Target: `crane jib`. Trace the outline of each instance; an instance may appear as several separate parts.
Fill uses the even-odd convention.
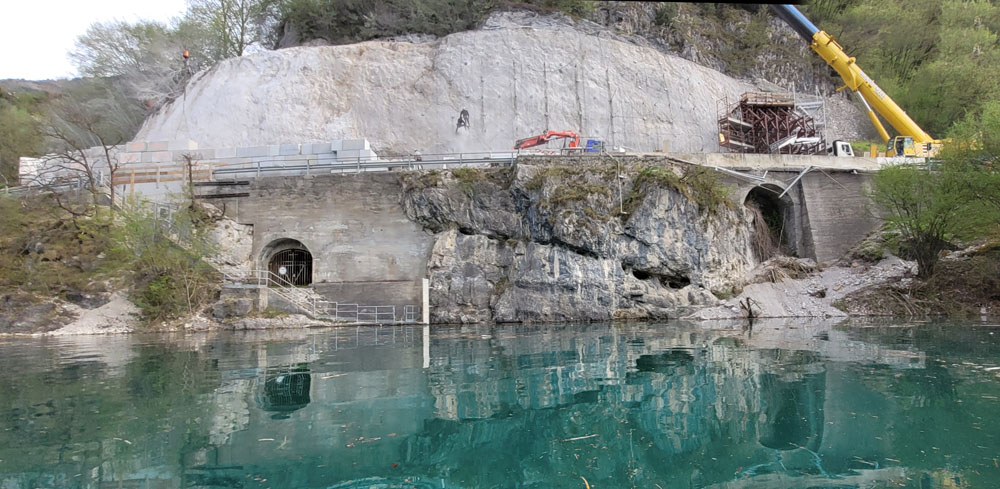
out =
[[[801,37],[807,41],[812,42],[814,36],[819,30],[816,26],[803,15],[798,9],[791,5],[770,5],[773,12],[780,18],[793,28]]]

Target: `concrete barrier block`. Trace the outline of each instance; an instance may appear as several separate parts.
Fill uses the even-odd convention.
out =
[[[143,152],[141,153],[140,162],[143,163],[152,163],[153,161],[153,152],[150,152],[146,151],[148,152]]]
[[[172,161],[181,162],[186,162],[186,156],[190,156],[194,162],[195,161],[199,160],[198,152],[190,150],[175,150],[171,151],[172,157]]]
[[[211,149],[203,149],[192,152],[196,159],[201,160],[212,160],[216,157],[215,154],[215,150]]]
[[[195,141],[189,140],[179,140],[167,142],[168,146],[167,149],[176,151],[185,150],[194,150],[198,149],[198,145]]]
[[[170,149],[169,147],[170,143],[167,141],[158,141],[156,142],[148,142],[147,145],[146,151],[155,152],[162,151],[166,151]]]
[[[309,143],[307,144],[303,144],[302,154],[319,154],[326,153],[330,152],[330,143]],[[308,151],[306,151],[306,147],[308,147]]]
[[[215,157],[219,159],[228,158],[233,158],[237,157],[237,152],[236,148],[217,148],[213,151],[215,151]]]
[[[337,153],[337,158],[342,160],[346,159],[349,160],[356,159],[361,157],[361,149],[345,149]]]
[[[300,151],[300,145],[296,144],[283,144],[279,146],[279,150],[278,155],[284,156],[293,155],[298,155]]]
[[[355,150],[370,149],[370,143],[365,139],[353,139],[349,140],[342,140],[342,150]]]
[[[147,147],[147,143],[144,141],[133,141],[135,142],[130,142],[126,144],[126,152],[141,152],[146,151]]]
[[[142,152],[128,152],[122,153],[119,157],[119,163],[124,164],[138,163],[142,162]]]
[[[335,140],[330,142],[330,149],[335,152],[340,151],[343,149],[343,140]]]
[[[268,145],[268,150],[267,155],[272,157],[280,155],[280,145]]]
[[[151,161],[156,163],[165,162],[170,162],[174,160],[172,152],[168,151],[158,151],[152,153]]]
[[[247,147],[237,148],[237,156],[242,158],[247,157],[268,156],[268,146],[259,146],[257,147]]]

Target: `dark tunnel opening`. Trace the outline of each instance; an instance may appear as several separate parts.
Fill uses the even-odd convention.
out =
[[[752,243],[755,256],[760,263],[778,254],[793,254],[792,248],[789,244],[790,233],[785,229],[790,205],[783,199],[779,199],[779,192],[767,187],[754,187],[748,194],[743,205],[753,214],[752,231]]]

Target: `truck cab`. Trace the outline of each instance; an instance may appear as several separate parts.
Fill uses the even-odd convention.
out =
[[[832,145],[828,149],[828,154],[832,156],[841,157],[855,157],[851,144],[849,142],[841,140],[835,140]]]
[[[915,143],[912,137],[908,136],[896,136],[888,142],[887,147],[886,156],[892,157],[896,156],[925,158],[936,156],[940,148],[940,143],[936,142],[919,143]]]

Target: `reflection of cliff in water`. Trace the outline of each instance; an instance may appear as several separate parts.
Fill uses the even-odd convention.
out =
[[[342,330],[298,340],[248,345],[221,342],[216,349],[197,349],[200,360],[222,387],[170,411],[174,426],[185,426],[188,419],[203,420],[191,433],[208,435],[204,442],[177,429],[167,433],[154,426],[143,439],[126,430],[114,435],[150,446],[170,441],[164,452],[124,452],[113,471],[103,471],[104,483],[138,480],[148,467],[162,465],[161,478],[177,477],[176,487],[237,487],[248,473],[257,474],[272,487],[306,488],[347,487],[395,487],[406,479],[438,487],[571,487],[566,474],[583,473],[597,487],[791,487],[764,483],[768,477],[811,477],[818,480],[871,468],[866,463],[894,456],[894,422],[903,409],[919,409],[894,398],[890,387],[899,383],[919,387],[913,399],[925,394],[927,368],[919,351],[854,341],[832,328],[822,336],[791,329],[772,331],[762,323],[751,338],[737,330],[700,330],[690,326],[598,325],[441,327],[423,337],[404,330]],[[166,375],[164,385],[183,389],[183,376]],[[147,391],[151,406],[163,403],[157,391]],[[797,487],[828,487],[812,480]],[[917,457],[896,457],[913,464]],[[758,484],[730,486],[735,481]]]
[[[311,378],[307,364],[302,363],[290,366],[268,367],[262,387],[256,393],[256,401],[259,408],[265,411],[273,412],[272,419],[287,419],[291,413],[308,405],[310,401]]]
[[[760,380],[762,400],[764,407],[764,421],[760,425],[759,443],[764,447],[784,451],[805,447],[813,451],[820,450],[824,425],[825,372],[806,374],[792,380],[778,374],[768,373],[762,374]]]

